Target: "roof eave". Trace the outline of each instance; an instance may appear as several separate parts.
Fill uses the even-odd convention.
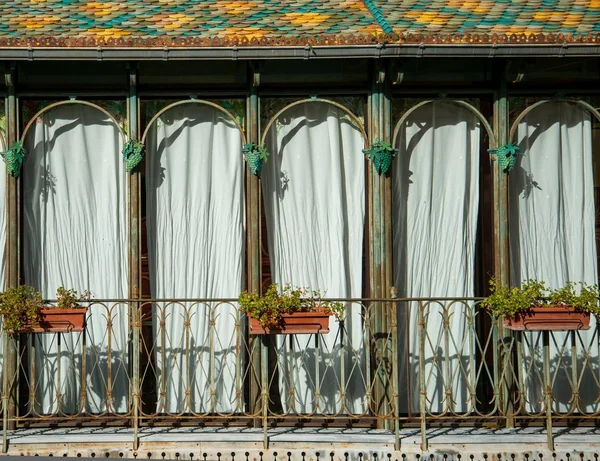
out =
[[[262,59],[315,59],[360,58],[427,57],[467,57],[486,58],[521,56],[567,57],[591,57],[600,56],[600,44],[576,43],[547,44],[385,44],[313,46],[233,47],[163,47],[157,48],[111,47],[10,47],[0,48],[0,60],[68,60],[77,59],[101,61],[106,60],[239,60]]]

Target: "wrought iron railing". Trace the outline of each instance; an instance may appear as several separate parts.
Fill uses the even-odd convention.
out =
[[[266,444],[269,428],[274,424],[301,423],[316,419],[327,424],[370,425],[397,431],[408,424],[421,425],[425,447],[427,426],[449,421],[467,424],[487,422],[509,426],[524,420],[545,422],[549,426],[558,419],[596,419],[600,411],[600,341],[596,327],[587,332],[542,332],[512,333],[501,329],[499,321],[479,306],[482,299],[343,299],[347,307],[343,321],[332,320],[330,334],[284,335],[248,335],[245,315],[237,309],[236,300],[121,300],[93,301],[90,305],[85,333],[74,333],[2,335],[3,398],[2,403],[5,448],[9,428],[26,424],[43,424],[78,421],[92,424],[109,421],[133,426],[137,444],[137,429],[147,423],[194,422],[262,425]]]

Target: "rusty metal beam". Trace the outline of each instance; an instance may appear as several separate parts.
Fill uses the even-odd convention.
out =
[[[140,193],[140,171],[136,170],[128,174],[129,188],[129,297],[133,299],[140,299],[141,269],[141,256],[140,219],[141,214]],[[139,417],[141,410],[140,356],[141,326],[141,309],[139,303],[131,302],[129,310],[131,330],[130,330],[132,350],[131,393],[133,440],[133,449],[137,450],[139,446]],[[128,126],[128,139],[133,140],[139,139],[139,102],[137,94],[137,72],[136,65],[132,63],[129,70]]]
[[[388,175],[379,175],[370,162],[367,167],[368,175],[367,191],[368,234],[370,290],[370,297],[389,298],[392,283],[391,264],[391,181]],[[390,339],[390,325],[395,323],[395,318],[391,318],[393,311],[390,307],[391,303],[380,303],[376,308],[370,332],[372,362],[371,367],[379,371],[372,378],[376,380],[374,391],[375,404],[379,411],[386,413],[393,411],[394,380],[388,372],[395,373],[395,366],[387,367],[393,362],[395,342]],[[373,143],[377,140],[391,142],[391,93],[389,84],[386,84],[386,69],[383,62],[376,61],[372,70],[372,86],[369,98],[368,124],[369,132],[369,142]],[[381,424],[389,430],[389,421]]]
[[[251,173],[250,169],[246,167],[246,238],[247,254],[246,259],[247,263],[246,290],[260,292],[262,276],[261,245],[261,183],[259,178]],[[246,101],[246,121],[245,130],[248,143],[260,143],[260,116],[259,112],[260,102],[258,91],[260,83],[260,75],[257,63],[251,63],[248,67],[247,77],[248,87],[248,93]],[[265,346],[260,337],[250,335],[248,339],[249,347],[249,360],[261,371],[259,380],[254,373],[250,373],[249,389],[250,393],[250,412],[256,414],[262,411],[262,393],[266,374],[262,368],[262,363],[267,355],[267,351],[262,350]],[[242,322],[241,334],[247,334],[246,323]],[[261,427],[264,423],[263,419],[257,419],[254,424]]]
[[[496,278],[504,285],[510,284],[510,252],[509,229],[509,176],[503,173],[497,161],[493,161],[493,175],[494,181],[493,185],[495,201],[494,212],[494,270]],[[509,142],[509,104],[508,99],[506,73],[503,68],[500,76],[494,102],[494,128],[497,145],[492,147],[501,146]],[[505,377],[505,383],[496,382],[496,386],[501,386],[503,391],[495,394],[502,397],[502,409],[505,413],[507,427],[514,427],[514,412],[512,395],[513,385],[511,375]],[[511,331],[504,330],[499,318],[497,324],[503,344],[510,342]]]
[[[20,180],[7,174],[7,217],[8,223],[6,249],[6,268],[7,276],[6,287],[18,286],[20,277],[20,266],[19,251],[20,247],[19,232],[19,220],[20,216],[19,197]],[[3,373],[3,453],[8,448],[6,431],[15,427],[14,419],[17,413],[18,383],[18,360],[19,340],[16,334],[6,335],[4,354],[5,358]],[[5,82],[8,89],[8,94],[6,102],[7,129],[6,138],[9,147],[19,139],[18,132],[18,121],[16,87],[16,65],[11,62],[5,72]]]

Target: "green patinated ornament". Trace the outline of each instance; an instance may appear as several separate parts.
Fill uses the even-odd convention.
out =
[[[5,152],[1,154],[4,159],[8,173],[15,178],[18,178],[20,175],[21,168],[26,151],[21,143],[17,141]]]
[[[260,176],[262,169],[263,163],[267,162],[269,156],[269,152],[264,146],[260,146],[253,143],[249,143],[244,145],[242,149],[245,159],[251,172],[256,176]]]
[[[389,143],[377,140],[367,149],[362,150],[373,163],[378,174],[386,174],[390,167],[393,159],[396,155],[396,150]]]
[[[514,167],[516,163],[518,156],[523,154],[518,146],[509,143],[499,147],[496,149],[489,149],[488,151],[493,154],[494,152],[497,156],[498,162],[501,168],[504,173],[509,174]]]
[[[123,153],[123,158],[126,164],[126,171],[130,172],[138,166],[142,160],[145,153],[145,147],[143,143],[139,141],[135,140],[128,140],[124,145],[122,153]]]

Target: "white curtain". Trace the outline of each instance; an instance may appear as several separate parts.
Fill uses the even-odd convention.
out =
[[[237,298],[243,286],[245,245],[245,211],[244,166],[241,134],[236,124],[222,111],[204,104],[191,103],[168,109],[152,127],[147,137],[146,190],[148,246],[152,297],[157,299],[180,298]],[[156,411],[169,413],[198,412],[232,412],[241,406],[242,376],[242,352],[235,347],[240,340],[236,326],[239,316],[236,304],[162,303],[154,308],[154,334],[156,345],[157,382],[159,398]]]
[[[26,156],[23,167],[23,262],[24,282],[42,291],[44,299],[55,299],[57,287],[73,288],[80,292],[89,289],[99,299],[127,298],[127,262],[128,258],[126,178],[121,158],[122,138],[119,129],[110,118],[96,108],[79,104],[70,104],[52,109],[38,119],[25,139]],[[86,346],[86,376],[82,377],[82,333],[30,335],[30,354],[35,353],[35,367],[30,378],[35,387],[34,411],[45,414],[59,411],[70,413],[81,411],[96,413],[107,411],[124,412],[128,410],[127,343],[128,318],[127,305],[93,305],[88,312]],[[80,399],[82,380],[86,382],[87,401],[84,407]],[[112,386],[112,398],[107,400],[107,380]],[[108,361],[112,366],[112,376],[108,376]],[[61,395],[60,403],[56,397],[58,391]],[[108,328],[109,318],[113,326]]]
[[[395,285],[401,297],[470,297],[474,295],[474,261],[479,195],[479,166],[480,122],[470,110],[442,102],[435,102],[419,108],[410,114],[400,129],[397,141],[398,156],[393,165],[393,212]],[[428,411],[438,413],[447,410],[464,413],[469,407],[468,383],[474,351],[470,349],[472,331],[467,326],[472,304],[455,304],[431,302],[425,310],[426,331],[425,371]],[[418,310],[416,302],[399,304],[399,370],[400,412],[405,413],[419,413],[419,353]],[[450,316],[448,330],[443,327],[443,314]],[[446,388],[451,390],[452,398],[445,397]],[[448,338],[449,349],[444,346]]]
[[[269,252],[273,280],[282,286],[286,283],[325,291],[328,298],[361,297],[362,273],[363,233],[365,214],[365,161],[362,152],[364,142],[361,133],[343,110],[325,102],[309,102],[291,107],[282,114],[267,135],[267,147],[271,154],[262,174],[265,213],[267,224]],[[282,408],[285,412],[304,413],[315,411],[322,413],[361,413],[365,406],[363,325],[360,305],[348,305],[344,336],[340,332],[339,324],[332,319],[330,333],[320,337],[316,348],[317,337],[302,334],[278,340],[279,385]],[[346,395],[342,396],[340,390],[344,386]]]
[[[531,278],[545,281],[550,288],[560,288],[569,281],[593,284],[598,283],[592,151],[592,127],[590,115],[576,105],[565,102],[550,102],[532,110],[518,126],[518,143],[524,155],[510,178],[511,219],[510,236],[512,257],[511,264],[513,285]],[[577,333],[578,376],[582,379],[579,390],[580,408],[585,411],[595,411],[598,386],[594,378],[598,368],[598,352],[595,319],[592,315],[592,330]],[[553,390],[555,410],[565,411],[571,408],[572,387],[577,387],[577,382],[570,382],[571,343],[568,334],[553,332],[552,337],[552,374],[557,378]],[[542,388],[541,335],[529,332],[525,337],[526,357],[525,383],[529,410],[541,410]],[[585,349],[591,354],[585,363]]]

